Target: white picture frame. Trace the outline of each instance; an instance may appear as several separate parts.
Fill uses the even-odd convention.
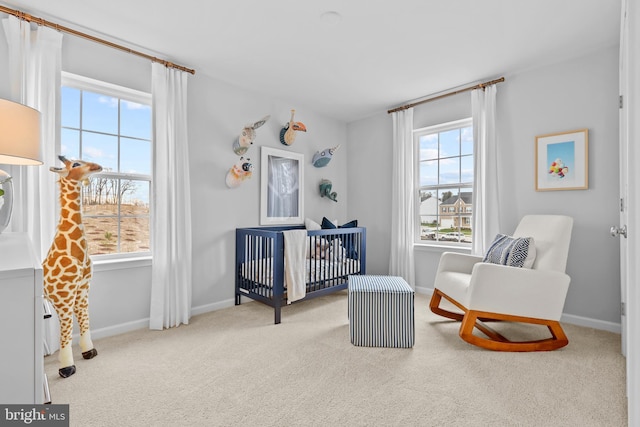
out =
[[[304,155],[302,154],[269,147],[261,146],[261,188],[260,225],[295,225],[304,224]]]

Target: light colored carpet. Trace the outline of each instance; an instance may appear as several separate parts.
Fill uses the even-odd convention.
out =
[[[82,360],[79,349],[75,348],[77,374],[64,380],[57,375],[57,354],[45,359],[53,403],[69,403],[71,426],[505,426],[626,426],[627,420],[624,359],[620,354],[620,335],[571,325],[563,325],[571,343],[565,348],[551,352],[527,353],[506,353],[487,351],[467,344],[457,336],[458,324],[430,313],[426,295],[416,295],[416,342],[412,349],[354,347],[350,342],[347,313],[346,291],[284,308],[281,325],[273,325],[273,310],[255,301],[194,317],[189,325],[163,331],[140,330],[95,341],[99,354],[94,360]],[[494,327],[513,337],[531,333],[529,329],[500,324]]]

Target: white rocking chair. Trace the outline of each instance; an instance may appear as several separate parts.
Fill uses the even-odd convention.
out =
[[[559,323],[570,281],[570,277],[565,272],[573,222],[572,217],[557,215],[528,215],[523,218],[514,233],[513,237],[534,237],[536,256],[532,268],[522,268],[484,262],[482,257],[450,252],[443,253],[439,264],[430,305],[431,312],[462,322],[458,333],[462,339],[471,344],[490,350],[519,352],[553,350],[568,345],[568,339]],[[534,341],[512,342],[483,323],[490,320],[546,325],[552,337]],[[440,307],[443,298],[458,308],[461,312],[452,311]],[[475,327],[489,338],[472,334]]]

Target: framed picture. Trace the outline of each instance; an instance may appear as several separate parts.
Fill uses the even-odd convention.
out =
[[[295,225],[304,223],[304,155],[283,150],[262,146],[261,151],[261,210],[260,225]]]
[[[535,146],[535,181],[536,191],[573,190],[588,189],[588,129],[537,136]]]

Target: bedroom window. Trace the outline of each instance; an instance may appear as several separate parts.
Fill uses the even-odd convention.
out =
[[[149,94],[63,72],[61,95],[61,154],[71,159],[80,159],[101,164],[103,172],[92,176],[88,185],[83,187],[83,221],[91,255],[105,258],[138,256],[150,254],[150,209],[152,150],[152,131],[151,98]]]
[[[414,130],[414,142],[417,154],[417,214],[419,225],[416,239],[417,243],[432,243],[441,242],[452,243],[463,246],[470,246],[472,235],[472,199],[474,167],[472,119],[466,119],[420,129]]]

